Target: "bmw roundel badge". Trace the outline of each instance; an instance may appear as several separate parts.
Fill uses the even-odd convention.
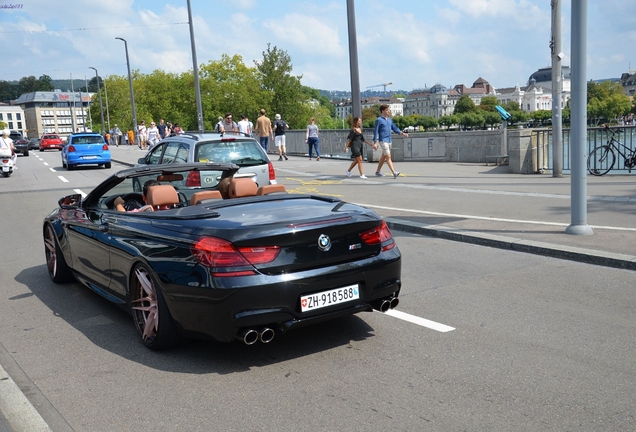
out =
[[[325,251],[329,251],[331,247],[332,244],[330,239],[329,236],[325,235],[326,234],[321,234],[318,239],[318,246],[320,250]]]

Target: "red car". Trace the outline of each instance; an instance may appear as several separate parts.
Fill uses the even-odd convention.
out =
[[[64,145],[62,139],[56,134],[46,134],[42,136],[40,142],[39,151],[41,152],[48,149],[57,149],[61,151]]]

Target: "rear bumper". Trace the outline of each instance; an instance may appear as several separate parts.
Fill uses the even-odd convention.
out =
[[[396,248],[376,257],[350,263],[292,274],[276,275],[263,275],[235,278],[230,288],[196,288],[173,285],[164,285],[165,297],[173,317],[185,335],[201,338],[211,338],[226,342],[232,341],[242,329],[268,327],[281,334],[291,329],[335,319],[339,317],[373,310],[372,303],[380,299],[399,295],[401,287],[401,258]],[[300,300],[301,296],[347,286],[358,283],[360,298],[308,312],[301,312]]]
[[[92,156],[88,157],[84,156],[67,157],[67,161],[68,165],[80,165],[95,164],[99,164],[110,163],[111,159],[110,154],[108,157],[101,155],[96,156]]]
[[[41,144],[39,148],[42,150],[48,150],[53,149],[60,150],[65,146],[62,144]]]

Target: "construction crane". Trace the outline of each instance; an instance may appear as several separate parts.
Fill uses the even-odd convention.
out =
[[[378,87],[384,87],[384,92],[386,95],[386,86],[394,84],[391,82],[387,83],[385,83],[374,85],[367,87],[367,89]]]

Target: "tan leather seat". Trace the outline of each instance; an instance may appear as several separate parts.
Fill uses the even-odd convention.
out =
[[[256,195],[259,196],[274,193],[286,192],[286,189],[284,185],[280,184],[270,184],[272,185],[268,185],[260,186],[257,191]]]
[[[252,180],[248,178],[234,178],[231,182],[228,192],[230,198],[238,198],[242,197],[255,196],[257,192],[257,187],[256,183]]]
[[[149,187],[146,199],[147,204],[152,206],[154,210],[161,209],[165,209],[173,207],[179,203],[179,197],[177,192],[172,185],[158,185]]]
[[[210,199],[222,199],[222,196],[219,190],[207,190],[203,191],[197,192],[193,194],[190,200],[190,205],[195,205],[203,200]]]

